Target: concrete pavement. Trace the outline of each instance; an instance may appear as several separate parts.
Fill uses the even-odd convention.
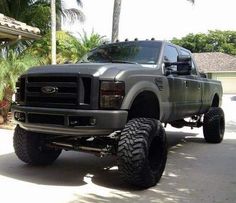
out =
[[[63,152],[59,158],[53,165],[45,167],[30,167],[19,161],[13,152],[12,141],[12,131],[6,130],[0,130],[0,203],[22,202],[27,203],[60,203],[115,202],[183,202],[236,202],[236,112],[235,114],[236,104],[235,97],[227,94],[224,98],[223,108],[226,115],[226,130],[224,142],[220,144],[208,144],[203,141],[202,129],[195,129],[185,128],[177,130],[170,127],[166,128],[169,144],[169,154],[166,168],[163,177],[158,185],[147,190],[140,191],[129,188],[120,181],[115,164],[115,160],[111,158],[105,158],[101,159],[92,155],[82,153],[70,152]]]

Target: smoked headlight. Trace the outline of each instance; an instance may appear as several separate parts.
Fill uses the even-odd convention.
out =
[[[100,86],[100,108],[103,109],[119,109],[121,106],[123,99],[125,95],[125,86],[124,82],[116,81],[101,81]]]
[[[21,104],[24,103],[25,97],[25,77],[20,77],[16,83],[16,87],[15,100],[17,104]]]

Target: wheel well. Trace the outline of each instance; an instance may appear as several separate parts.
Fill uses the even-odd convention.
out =
[[[215,93],[212,103],[212,105],[210,106],[214,107],[218,107],[219,105],[219,96],[216,94]]]
[[[128,120],[132,119],[133,118],[143,117],[150,118],[154,118],[159,119],[159,112],[160,114],[159,107],[159,102],[156,96],[153,92],[149,91],[144,91],[137,96],[133,102],[131,107],[129,111]]]

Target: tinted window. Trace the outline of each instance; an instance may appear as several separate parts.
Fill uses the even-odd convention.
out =
[[[141,41],[143,42],[126,42],[103,45],[88,53],[83,59],[84,62],[96,62],[100,63],[113,62],[132,62],[142,64],[156,64],[160,52],[161,42]]]
[[[171,62],[177,62],[177,59],[178,53],[176,48],[172,46],[169,45],[165,47],[164,54],[164,61]]]

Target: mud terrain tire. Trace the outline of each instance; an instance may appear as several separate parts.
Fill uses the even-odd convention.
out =
[[[122,179],[129,184],[136,186],[140,188],[147,188],[156,185],[160,179],[165,168],[167,157],[167,144],[165,131],[161,123],[155,119],[147,118],[136,118],[129,121],[122,132],[118,145],[118,165],[120,174]]]
[[[17,126],[15,129],[13,140],[13,144],[14,146],[15,152],[18,158],[24,162],[31,165],[48,165],[55,161],[57,159],[61,152],[61,150],[56,150],[47,148],[42,145],[42,135],[37,133],[27,131]]]
[[[203,132],[206,142],[211,143],[218,143],[222,142],[224,136],[225,126],[225,121],[224,114],[223,110],[219,107],[213,107],[204,115],[203,128]]]

